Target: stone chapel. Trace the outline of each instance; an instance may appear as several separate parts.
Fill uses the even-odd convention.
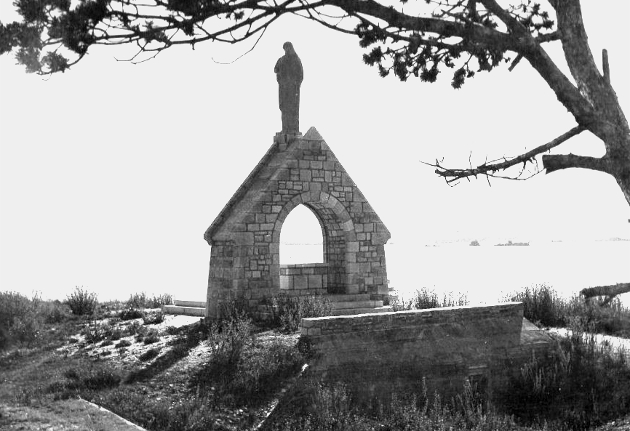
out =
[[[206,306],[206,317],[219,318],[222,302],[237,299],[246,300],[250,307],[256,308],[263,299],[280,294],[295,295],[328,295],[339,304],[355,301],[354,312],[358,312],[381,306],[388,293],[388,285],[384,247],[390,237],[390,233],[318,131],[312,126],[304,136],[299,131],[299,88],[302,78],[302,65],[291,44],[287,42],[284,47],[286,53],[276,65],[279,87],[280,108],[282,112],[282,131],[276,134],[272,145],[205,232],[204,237],[211,247],[210,267]],[[302,203],[314,213],[322,228],[324,263],[280,265],[280,234],[285,219],[294,208]]]

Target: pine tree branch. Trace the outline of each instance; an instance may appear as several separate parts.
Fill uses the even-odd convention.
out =
[[[549,173],[559,170],[571,168],[581,168],[594,170],[609,173],[608,164],[605,158],[597,158],[585,156],[582,156],[571,154],[565,155],[543,155],[542,160],[544,169]]]
[[[567,132],[551,141],[518,156],[510,158],[504,158],[503,161],[494,163],[485,163],[474,168],[462,169],[451,169],[443,167],[439,161],[433,164],[422,162],[435,168],[435,173],[440,176],[446,179],[447,183],[451,183],[458,180],[470,177],[477,177],[478,175],[495,176],[496,172],[503,171],[515,165],[523,164],[523,168],[529,162],[534,162],[536,156],[558,146],[574,136],[586,129],[582,126],[577,126]],[[523,172],[523,169],[518,177],[502,177],[504,178],[519,179]],[[545,158],[550,156],[543,156],[543,163]]]

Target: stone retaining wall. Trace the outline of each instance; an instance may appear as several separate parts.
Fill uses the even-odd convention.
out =
[[[421,391],[424,378],[428,390],[441,392],[444,396],[451,396],[461,391],[466,379],[473,380],[490,392],[502,386],[511,372],[531,357],[532,348],[522,344],[523,308],[522,303],[506,303],[497,305],[457,307],[351,316],[341,316],[303,319],[301,332],[304,341],[309,344],[315,359],[312,365],[313,372],[340,377],[352,382],[360,382],[365,391],[372,393],[390,390],[395,387],[403,387]],[[549,346],[546,338],[541,345]]]

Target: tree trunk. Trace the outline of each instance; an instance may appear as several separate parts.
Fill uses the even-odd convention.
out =
[[[587,300],[593,297],[598,296],[607,296],[607,298],[602,305],[604,305],[611,301],[615,296],[621,294],[625,293],[630,292],[630,283],[621,283],[614,285],[600,286],[587,288],[583,289],[580,293]]]

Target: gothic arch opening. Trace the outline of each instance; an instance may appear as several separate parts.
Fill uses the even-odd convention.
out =
[[[313,211],[301,203],[291,211],[283,223],[280,236],[280,264],[294,264],[325,263],[325,247],[324,243],[325,231],[321,221]]]

